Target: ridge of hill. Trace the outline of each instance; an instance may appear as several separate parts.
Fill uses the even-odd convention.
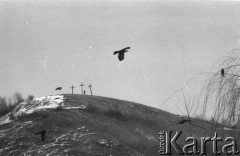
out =
[[[211,125],[209,123],[198,120],[194,120],[194,124],[189,127],[189,124],[178,124],[181,119],[178,115],[175,115],[164,111],[137,103],[104,97],[72,94],[64,94],[62,95],[54,95],[36,98],[33,101],[20,103],[13,111],[0,118],[0,155],[63,155],[122,155],[158,155],[159,146],[158,133],[161,131],[183,131],[183,136],[188,136],[191,131],[191,135],[200,136],[206,134],[207,130]],[[45,130],[48,134],[46,140],[42,142],[40,136],[34,133]]]

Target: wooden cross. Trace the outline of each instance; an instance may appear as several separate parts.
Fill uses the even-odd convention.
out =
[[[83,93],[83,88],[84,84],[82,82],[81,85],[80,84],[82,91],[82,95]]]
[[[70,87],[72,90],[72,95],[73,93],[73,89],[75,88],[72,84],[72,87]]]
[[[91,90],[92,85],[90,83],[88,87],[90,88],[91,96],[92,94],[92,88]]]

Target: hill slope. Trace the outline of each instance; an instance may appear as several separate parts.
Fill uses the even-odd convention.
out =
[[[59,155],[148,155],[158,155],[159,146],[158,135],[159,131],[183,131],[183,136],[191,135],[198,136],[206,134],[206,130],[212,125],[202,121],[195,120],[193,125],[184,124],[180,125],[178,123],[180,119],[179,116],[154,108],[131,102],[103,97],[83,95],[71,95],[67,95],[49,96],[36,99],[28,103],[23,103],[19,105],[11,112],[4,116],[0,120],[0,155]],[[47,139],[42,142],[40,136],[34,134],[45,129],[47,132]]]

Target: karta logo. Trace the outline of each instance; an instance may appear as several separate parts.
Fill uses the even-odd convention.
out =
[[[172,150],[174,150],[180,155],[192,155],[196,154],[201,155],[206,155],[207,148],[206,143],[208,142],[212,144],[212,152],[216,155],[224,154],[226,155],[239,154],[239,151],[237,151],[237,140],[232,137],[226,137],[224,140],[220,137],[218,137],[216,131],[215,134],[212,138],[208,137],[200,137],[200,139],[198,139],[194,137],[188,137],[186,138],[183,146],[181,147],[177,142],[177,141],[180,137],[182,133],[182,131],[178,132],[177,130],[174,135],[172,135],[172,131],[169,132],[165,131],[160,131],[159,134],[159,142],[160,140],[159,153],[161,155],[170,155],[172,154]],[[218,143],[221,142],[221,149]],[[197,147],[201,146],[200,147],[200,148]]]

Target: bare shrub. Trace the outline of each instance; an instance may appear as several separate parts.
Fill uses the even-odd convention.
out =
[[[21,93],[17,92],[15,94],[14,92],[14,97],[15,103],[17,103],[20,104],[18,103],[24,102],[24,98],[23,98]]]
[[[33,95],[29,95],[27,99],[26,100],[27,103],[31,103],[33,101],[34,97]]]
[[[10,98],[7,99],[6,97],[0,97],[0,117],[1,117],[8,113],[13,109],[15,108],[18,103],[11,102],[14,101]]]
[[[7,104],[6,97],[0,97],[0,116],[2,116],[8,113],[9,110]]]
[[[216,122],[220,122],[224,121],[224,124],[229,126],[238,124],[240,120],[240,84],[240,49],[235,49],[229,53],[217,67],[218,70],[214,73],[210,75],[210,77],[206,80],[205,85],[202,92],[204,99],[204,106],[203,115],[205,115],[207,111],[207,107],[210,105],[214,105],[213,120]],[[221,69],[223,69],[225,73],[221,73]]]
[[[27,99],[31,101],[35,98],[34,97],[33,95],[29,95]]]
[[[24,99],[21,93],[17,92],[15,93],[14,93],[13,97],[8,98],[4,97],[0,97],[0,117],[1,117],[10,112],[19,104],[22,102],[24,102]],[[27,98],[27,102],[28,102],[33,99],[34,99],[34,96],[33,95],[29,95],[28,100]]]

